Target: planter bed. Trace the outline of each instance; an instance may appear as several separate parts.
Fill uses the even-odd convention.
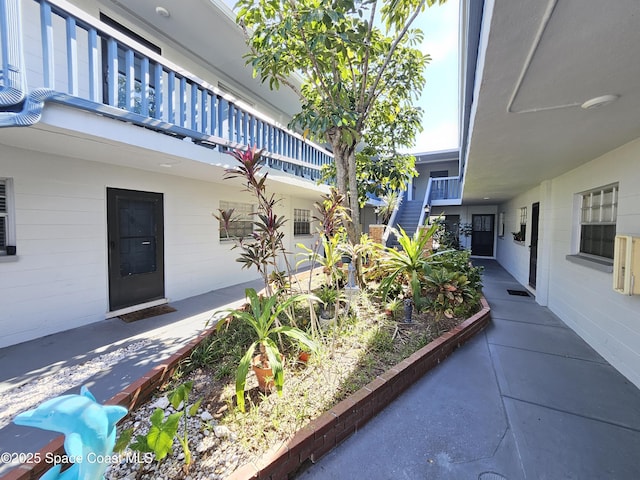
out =
[[[229,478],[234,480],[247,479],[277,479],[286,478],[307,463],[316,461],[357,430],[427,372],[486,326],[490,319],[490,308],[483,297],[480,311],[460,324],[414,353],[394,367],[379,375],[371,382],[312,421],[279,446],[266,452],[259,459],[241,466]],[[114,405],[121,405],[131,411],[149,400],[159,387],[168,381],[178,366],[205,338],[214,333],[214,328],[210,328],[188,343],[166,361],[155,367],[124,390],[104,403]],[[23,464],[3,476],[1,480],[19,480],[36,479],[52,466],[44,462]],[[40,458],[45,458],[46,453],[64,454],[62,435],[41,449],[39,453]]]

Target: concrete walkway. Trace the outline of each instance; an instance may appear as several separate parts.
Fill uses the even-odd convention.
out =
[[[352,479],[439,479],[518,480],[522,479],[635,480],[640,479],[640,391],[628,381],[547,309],[536,304],[533,297],[509,296],[507,289],[524,290],[496,261],[475,262],[485,266],[484,293],[492,309],[492,324],[419,381],[376,417],[332,452],[297,477],[301,480]]]
[[[640,478],[640,392],[544,307],[537,306],[533,298],[508,296],[507,290],[523,288],[494,261],[485,261],[484,292],[492,308],[492,324],[412,387],[362,429],[298,477],[302,479],[481,479],[580,479],[635,480]],[[121,361],[80,382],[89,386],[100,402],[110,398],[168,356],[203,329],[213,310],[242,303],[246,286],[261,287],[261,282],[250,282],[170,304],[178,311],[129,324],[113,319],[0,350],[0,392],[9,391],[26,382],[51,375],[59,375],[67,367],[78,371],[84,362],[128,346],[143,345]],[[35,452],[57,434],[10,425],[0,429],[0,452]],[[0,463],[0,477],[11,468]]]
[[[216,309],[237,307],[245,301],[245,288],[251,287],[258,290],[264,287],[262,280],[258,280],[225,288],[187,299],[169,303],[177,311],[127,324],[118,318],[110,319],[20,344],[0,349],[0,394],[13,390],[29,382],[53,380],[49,383],[54,383],[57,375],[77,375],[88,361],[107,356],[122,349],[132,349],[124,359],[97,372],[91,373],[74,388],[57,394],[78,393],[80,385],[87,385],[99,402],[104,402],[149,371],[154,366],[160,363],[205,329],[207,321]],[[60,434],[15,425],[11,423],[0,429],[0,452],[19,453],[36,452]],[[0,478],[16,465],[0,462]],[[3,415],[6,405],[0,405],[0,422],[7,423]]]

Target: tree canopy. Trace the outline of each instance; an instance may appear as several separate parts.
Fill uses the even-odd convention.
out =
[[[369,194],[381,198],[406,189],[406,184],[417,175],[415,168],[415,156],[406,154],[398,154],[382,157],[374,147],[368,146],[356,153],[356,172],[358,187],[358,202],[360,207],[364,207]],[[336,171],[335,163],[323,166],[321,181],[326,181],[330,183],[335,183]]]
[[[334,154],[337,188],[343,194],[352,219],[347,226],[350,241],[355,242],[359,239],[358,181],[356,163],[356,146],[362,143],[374,148],[379,158],[391,158],[400,146],[412,146],[421,121],[422,111],[413,104],[424,86],[423,70],[431,58],[418,49],[424,34],[411,26],[420,13],[428,7],[446,0],[239,0],[238,21],[245,30],[250,51],[247,58],[257,76],[273,89],[285,84],[300,96],[301,110],[293,118],[290,126],[303,132],[305,136],[330,144]],[[298,74],[302,77],[301,85],[290,80]]]

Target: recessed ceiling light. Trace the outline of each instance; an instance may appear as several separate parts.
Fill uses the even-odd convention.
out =
[[[593,98],[586,101],[581,105],[581,108],[586,109],[592,109],[602,107],[610,104],[620,97],[617,95],[610,94]]]
[[[171,163],[167,162],[165,163],[159,163],[158,166],[165,168],[172,168],[175,163]]]
[[[488,200],[491,198],[489,197],[483,197],[484,200]]]
[[[166,18],[170,17],[170,13],[169,10],[161,6],[157,6],[155,10],[156,14],[158,14],[158,15]]]

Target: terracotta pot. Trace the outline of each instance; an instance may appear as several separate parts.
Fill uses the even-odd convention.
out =
[[[301,351],[298,357],[301,362],[305,363],[309,360],[310,356],[310,352],[305,351]]]
[[[252,368],[258,380],[259,388],[261,392],[266,393],[270,393],[274,387],[273,372],[270,367],[263,368],[260,363],[262,363],[260,359],[261,355],[256,355],[252,360]],[[283,361],[283,357],[281,355],[281,361]]]

